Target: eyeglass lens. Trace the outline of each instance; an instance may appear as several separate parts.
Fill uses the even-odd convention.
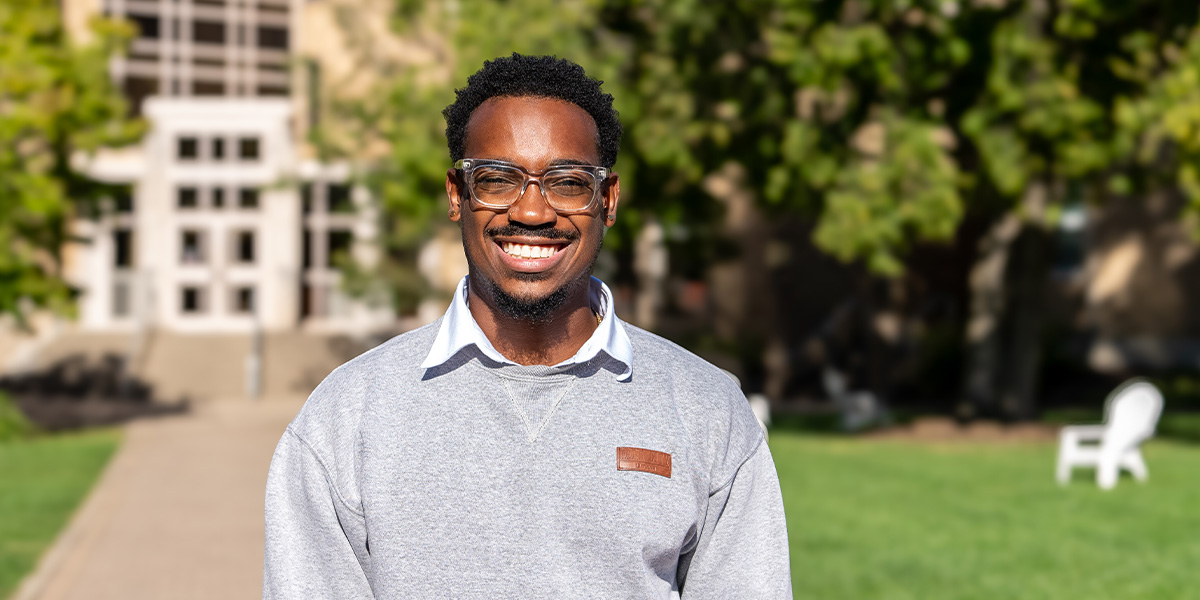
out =
[[[587,170],[568,168],[551,169],[536,179],[547,202],[554,208],[566,210],[586,208],[594,198],[598,183],[594,175]],[[516,202],[526,187],[527,176],[518,169],[501,166],[488,165],[475,168],[471,178],[474,193],[480,202],[492,205],[503,206]]]

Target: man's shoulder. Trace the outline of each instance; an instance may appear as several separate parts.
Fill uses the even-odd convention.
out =
[[[763,440],[763,433],[737,381],[727,372],[671,341],[639,328],[625,325],[632,345],[634,358],[633,380],[647,392],[642,395],[648,399],[670,399],[692,445],[695,462],[705,471],[713,490],[727,483],[744,461],[748,459]]]
[[[291,429],[303,437],[314,430],[351,426],[356,427],[367,402],[372,398],[387,394],[391,390],[402,389],[421,376],[420,364],[427,354],[438,331],[441,319],[432,323],[397,335],[337,367],[313,390],[297,417],[292,421]]]
[[[746,402],[738,384],[728,373],[701,357],[666,338],[627,323],[622,323],[633,347],[634,378],[651,386],[668,385],[676,391],[695,392],[697,397],[710,400],[714,404],[710,407],[725,410],[731,408],[740,409]]]
[[[415,371],[428,353],[441,325],[442,317],[428,324],[396,335],[339,366],[333,373],[340,373],[344,376],[366,373],[376,373],[379,368],[387,368],[391,370],[408,370]]]

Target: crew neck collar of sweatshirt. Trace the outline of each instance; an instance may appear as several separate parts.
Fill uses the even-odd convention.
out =
[[[489,359],[501,364],[519,366],[499,353],[477,324],[468,307],[468,276],[464,276],[457,287],[454,297],[442,319],[437,335],[427,356],[420,366],[424,369],[434,368],[445,363],[465,348],[472,346]],[[571,358],[548,368],[553,371],[560,371],[572,366],[588,362],[603,352],[623,365],[623,370],[617,377],[617,381],[628,381],[632,374],[632,345],[620,321],[616,318],[612,293],[602,281],[592,276],[589,288],[589,301],[592,309],[601,319],[598,326],[589,338]]]

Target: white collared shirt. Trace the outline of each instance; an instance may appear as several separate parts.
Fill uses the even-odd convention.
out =
[[[426,369],[443,364],[465,347],[473,344],[488,358],[499,363],[517,365],[497,351],[475,321],[468,307],[468,277],[464,276],[455,292],[454,297],[445,314],[431,349],[420,367]],[[589,288],[589,300],[591,307],[602,319],[598,326],[589,338],[572,357],[554,366],[559,367],[582,363],[591,360],[602,351],[624,365],[624,370],[616,377],[620,381],[628,380],[632,374],[632,348],[630,340],[620,323],[615,317],[613,298],[610,289],[599,279],[592,277]]]

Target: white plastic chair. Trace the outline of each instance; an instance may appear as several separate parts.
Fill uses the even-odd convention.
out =
[[[1103,425],[1074,425],[1065,427],[1061,430],[1056,472],[1057,483],[1064,485],[1069,482],[1072,470],[1076,466],[1095,466],[1097,483],[1101,489],[1112,489],[1116,484],[1120,469],[1128,470],[1139,482],[1148,479],[1148,469],[1138,447],[1153,435],[1163,407],[1162,393],[1152,384],[1142,379],[1134,379],[1119,385],[1107,398],[1105,408],[1105,420]],[[1083,442],[1099,442],[1095,444],[1087,444]]]

